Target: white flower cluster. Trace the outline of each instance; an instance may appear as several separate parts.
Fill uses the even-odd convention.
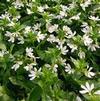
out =
[[[96,3],[99,1],[91,0],[72,0],[74,1],[66,0],[42,0],[44,1],[38,0],[6,0],[8,7],[1,12],[0,19],[0,66],[5,68],[6,66],[11,67],[12,71],[19,72],[21,68],[21,70],[27,74],[29,80],[35,80],[31,82],[35,82],[44,88],[41,90],[44,90],[46,86],[50,89],[50,94],[53,94],[54,100],[56,99],[56,96],[54,95],[56,92],[60,94],[59,91],[66,92],[60,87],[56,87],[56,83],[61,82],[57,86],[63,84],[67,92],[73,91],[71,93],[76,96],[76,101],[82,101],[80,94],[88,94],[91,98],[91,96],[96,96],[100,95],[99,87],[96,87],[96,82],[99,86],[100,65],[99,67],[100,49],[100,16],[99,12],[100,8]],[[83,90],[80,90],[77,85],[78,82]],[[64,84],[68,80],[73,81],[68,83],[70,85]],[[2,42],[5,45],[6,49],[2,46]],[[57,101],[60,101],[60,99],[57,95]],[[62,93],[63,97],[61,98],[67,98]],[[61,101],[65,101],[65,99],[61,99]],[[53,93],[53,86],[55,91]],[[81,85],[85,82],[85,85]],[[26,75],[21,74],[25,77]],[[47,97],[48,95],[43,94]],[[2,5],[0,0],[1,7]],[[55,89],[57,88],[57,92]],[[54,81],[51,80],[54,79]],[[47,86],[50,85],[50,87]]]

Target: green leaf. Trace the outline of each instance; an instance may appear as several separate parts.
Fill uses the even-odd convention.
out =
[[[1,43],[0,44],[0,49],[6,50],[6,48],[5,44]]]
[[[32,90],[29,96],[28,101],[39,101],[41,97],[42,93],[42,90],[40,86],[38,85],[36,85]]]

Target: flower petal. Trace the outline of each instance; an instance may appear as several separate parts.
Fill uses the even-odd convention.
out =
[[[100,95],[100,90],[99,90],[95,92],[93,93],[96,94]]]

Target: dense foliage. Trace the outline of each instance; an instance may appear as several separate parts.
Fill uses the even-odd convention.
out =
[[[100,0],[0,0],[0,101],[100,101]]]

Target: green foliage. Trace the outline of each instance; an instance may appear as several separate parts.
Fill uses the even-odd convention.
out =
[[[0,0],[0,101],[100,101],[100,78],[99,80],[100,74],[100,39],[100,0]]]

